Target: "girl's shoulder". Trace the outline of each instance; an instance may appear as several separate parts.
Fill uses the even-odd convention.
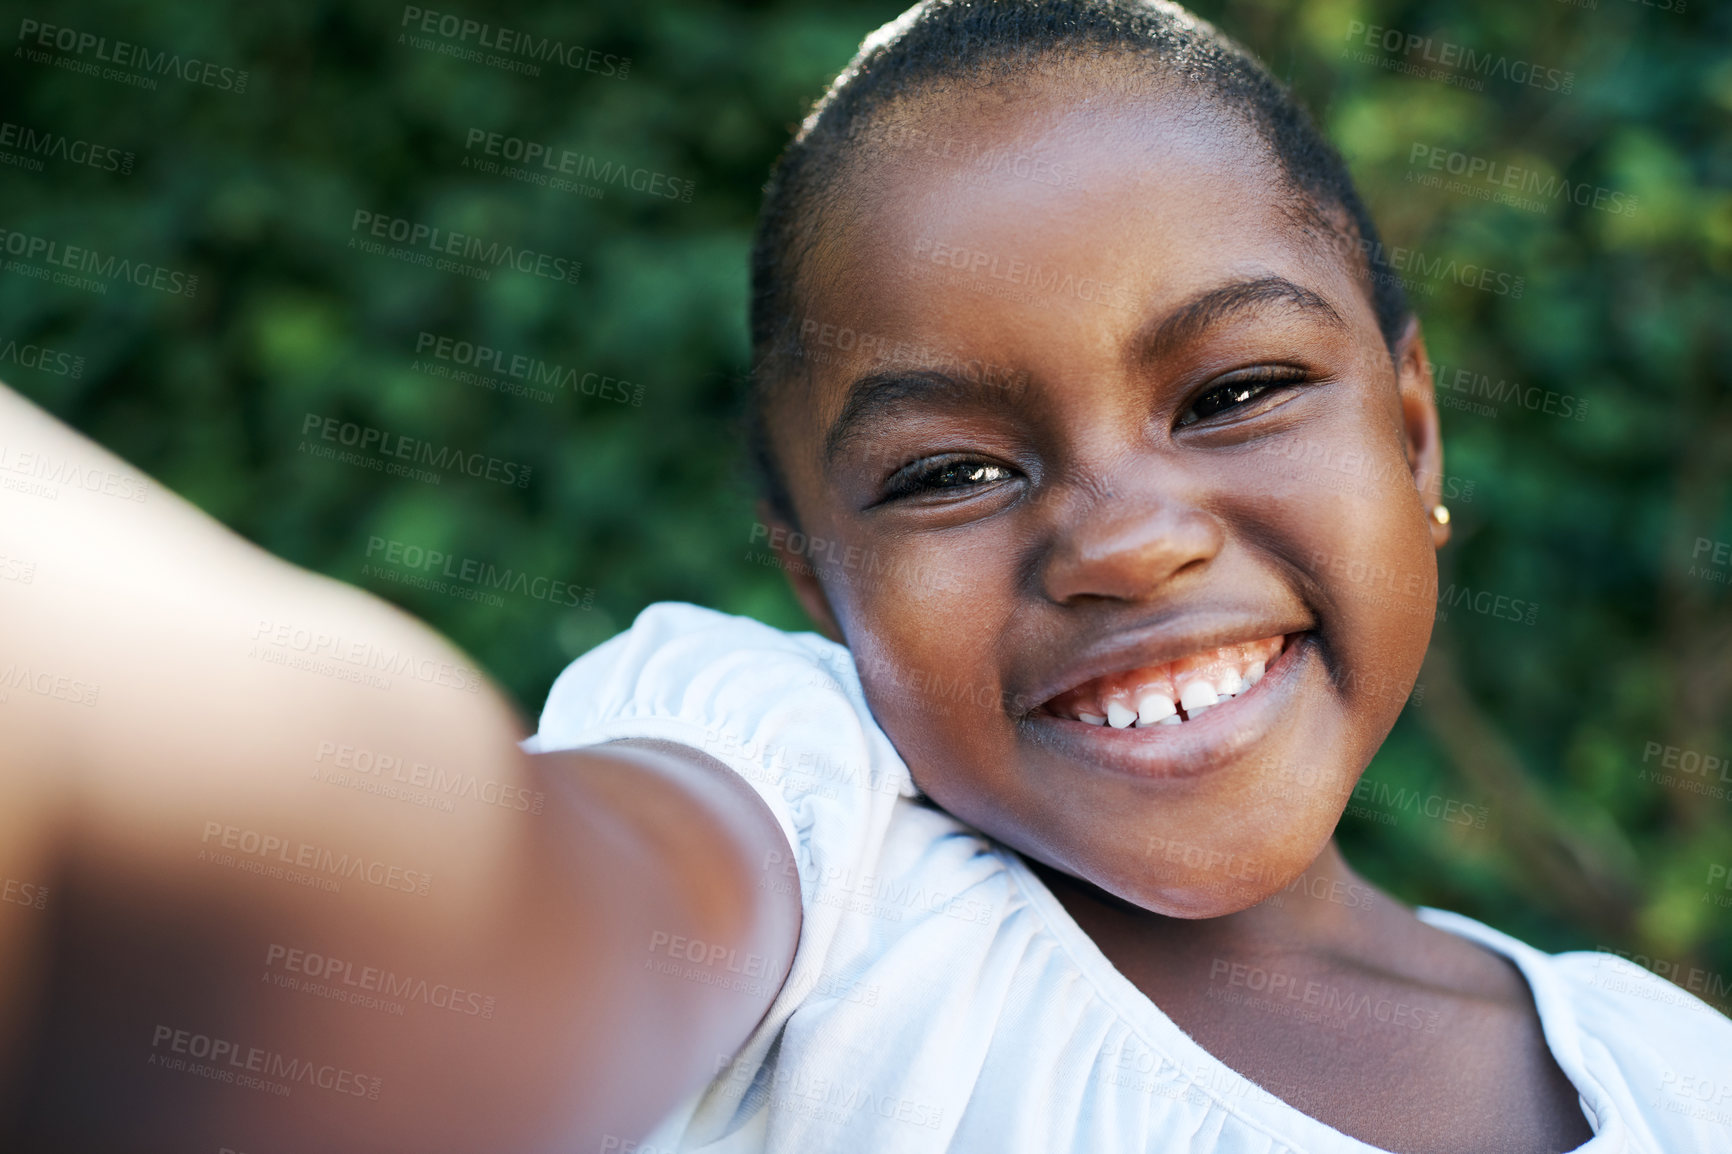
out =
[[[628,629],[572,662],[552,684],[536,734],[524,744],[531,751],[566,749],[630,738],[668,740],[705,752],[748,781],[776,815],[793,853],[787,874],[809,890],[824,870],[851,866],[877,851],[896,801],[919,796],[906,766],[872,716],[847,649],[816,634],[786,632],[747,618],[682,603],[656,603],[645,609]]]
[[[1724,1123],[1732,1128],[1732,1020],[1686,989],[1616,954],[1602,951],[1580,951],[1555,955],[1552,960],[1577,1010],[1585,1045],[1601,1045],[1627,1058],[1623,1064],[1654,1074],[1645,1088],[1651,1096],[1695,1092],[1688,1086],[1711,1076],[1715,1083],[1709,1096],[1718,1103]],[[1709,981],[1725,981],[1710,974]]]
[[[1732,1021],[1685,989],[1613,953],[1584,951],[1555,955],[1553,961],[1572,1004],[1585,1065],[1601,1083],[1621,1090],[1631,1112],[1639,1118],[1662,1150],[1732,1149]]]
[[[891,774],[890,792],[915,793],[904,767],[874,723],[848,650],[814,633],[784,631],[754,620],[684,603],[662,602],[646,607],[629,628],[572,662],[554,682],[529,749],[554,749],[627,737],[659,737],[698,747],[754,779],[785,765],[793,770],[817,770],[816,750],[829,747],[836,756],[850,754],[879,772]],[[825,772],[846,777],[845,767],[830,764]],[[869,766],[854,764],[846,768],[864,774]]]
[[[541,717],[541,734],[550,738],[615,714],[643,712],[660,705],[673,716],[698,716],[706,705],[736,708],[769,692],[810,689],[853,698],[860,689],[845,648],[816,634],[787,632],[748,618],[680,602],[659,602],[646,607],[628,628],[572,662],[553,683]],[[695,691],[705,694],[701,700],[690,697]]]
[[[1530,985],[1553,1057],[1578,1089],[1590,1114],[1627,1121],[1633,1129],[1645,1129],[1661,1149],[1689,1149],[1707,1135],[1732,1133],[1732,1020],[1678,985],[1610,952],[1578,951],[1549,954],[1462,915],[1424,908],[1419,915],[1428,923],[1476,941],[1515,962]]]

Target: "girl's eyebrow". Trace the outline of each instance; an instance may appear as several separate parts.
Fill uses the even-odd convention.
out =
[[[825,436],[823,454],[826,465],[831,464],[849,440],[858,435],[873,418],[893,410],[906,402],[916,402],[940,397],[949,404],[983,403],[993,394],[1004,396],[1006,386],[925,370],[888,369],[867,374],[851,383],[842,409]]]
[[[1200,335],[1213,325],[1234,315],[1261,310],[1272,305],[1283,305],[1309,313],[1340,329],[1349,327],[1338,311],[1320,295],[1281,276],[1270,275],[1233,281],[1195,295],[1165,315],[1147,322],[1131,340],[1132,359],[1138,363],[1157,360]]]
[[[1156,360],[1226,318],[1275,306],[1294,308],[1313,315],[1340,329],[1348,328],[1338,311],[1317,293],[1278,275],[1232,281],[1192,296],[1171,311],[1144,324],[1132,338],[1131,347],[1136,361]],[[1004,386],[927,370],[885,369],[864,375],[850,385],[842,409],[824,437],[823,459],[831,465],[849,440],[858,435],[872,419],[907,404],[940,399],[951,405],[984,404],[1004,399]]]

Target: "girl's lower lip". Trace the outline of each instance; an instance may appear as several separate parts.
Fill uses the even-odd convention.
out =
[[[1228,764],[1266,737],[1293,704],[1301,683],[1303,670],[1314,658],[1315,641],[1311,631],[1293,635],[1278,658],[1252,688],[1180,724],[1118,729],[1047,714],[1028,714],[1021,724],[1026,737],[1062,756],[1111,773],[1146,779],[1182,779],[1196,777]]]

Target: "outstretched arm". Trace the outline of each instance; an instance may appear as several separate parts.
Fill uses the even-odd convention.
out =
[[[768,851],[788,848],[768,809],[727,769],[696,750],[628,742],[557,755],[524,755],[513,711],[462,655],[418,622],[366,594],[272,559],[0,386],[0,963],[0,1147],[23,1150],[594,1150],[639,1135],[741,1043],[787,973],[798,931],[798,898],[758,884]],[[761,959],[754,982],[708,983],[664,962],[674,941]]]

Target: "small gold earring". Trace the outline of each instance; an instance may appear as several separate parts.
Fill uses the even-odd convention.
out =
[[[1431,519],[1437,524],[1441,526],[1448,525],[1450,521],[1450,514],[1448,508],[1444,505],[1440,503],[1432,507],[1430,514]]]

